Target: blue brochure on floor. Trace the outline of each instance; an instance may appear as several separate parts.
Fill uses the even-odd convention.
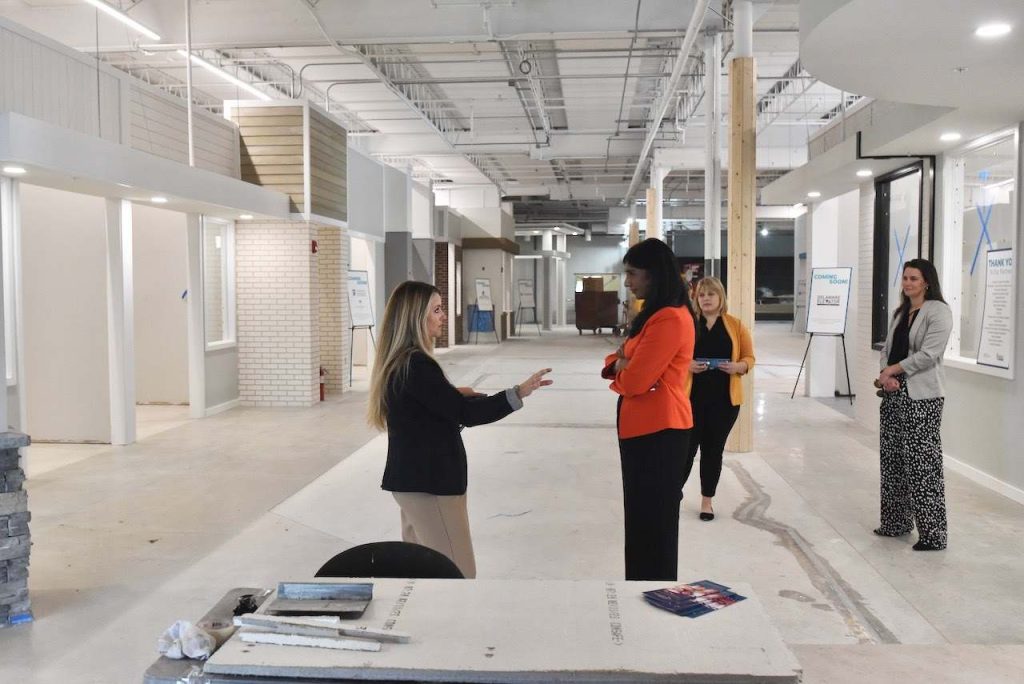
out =
[[[729,587],[706,580],[684,584],[668,588],[644,592],[644,598],[650,604],[667,611],[683,616],[693,618],[715,611],[741,601],[747,598],[732,591]]]
[[[698,363],[707,365],[708,370],[718,369],[720,365],[731,360],[727,358],[698,358],[694,359]]]

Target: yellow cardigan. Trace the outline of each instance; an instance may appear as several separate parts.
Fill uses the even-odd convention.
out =
[[[747,373],[754,367],[755,360],[752,339],[749,331],[739,319],[729,314],[720,314],[724,325],[732,343],[731,362],[745,361],[748,367]],[[732,374],[730,378],[730,398],[733,406],[740,406],[743,402],[742,374]],[[687,377],[685,390],[688,397],[692,387],[692,372]]]

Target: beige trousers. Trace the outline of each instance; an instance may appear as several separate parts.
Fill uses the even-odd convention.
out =
[[[423,493],[391,492],[400,508],[403,541],[419,544],[434,549],[451,559],[459,568],[467,579],[476,578],[476,567],[469,526],[466,495],[452,496],[441,496]]]

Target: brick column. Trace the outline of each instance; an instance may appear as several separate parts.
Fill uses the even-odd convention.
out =
[[[434,285],[441,291],[442,303],[444,309],[451,318],[456,312],[452,311],[449,293],[450,289],[448,261],[449,242],[437,242],[435,246],[434,262],[435,266],[435,278]],[[451,346],[446,325],[441,335],[436,342],[436,346],[440,348]]]

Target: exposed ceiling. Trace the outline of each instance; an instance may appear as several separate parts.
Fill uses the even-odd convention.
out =
[[[192,0],[192,46],[197,54],[273,98],[307,98],[339,117],[360,149],[421,179],[450,186],[494,182],[506,197],[523,198],[516,211],[550,220],[588,220],[623,200],[652,122],[652,107],[665,89],[696,0]],[[805,162],[806,140],[854,99],[810,76],[800,63],[797,0],[756,3],[754,48],[758,71],[758,157],[762,184]],[[109,0],[162,37],[158,42],[141,36],[80,1],[0,0],[0,14],[182,96],[185,82],[185,21],[183,0]],[[690,168],[674,171],[665,182],[665,200],[686,204],[703,198],[705,37],[698,36],[654,145],[692,150]],[[244,99],[252,96],[209,72],[194,68],[194,101],[216,112],[225,99]],[[724,61],[715,67],[727,72],[731,44],[729,0],[712,0],[701,24],[706,31],[723,31]],[[728,116],[728,78],[722,78],[722,116]]]

